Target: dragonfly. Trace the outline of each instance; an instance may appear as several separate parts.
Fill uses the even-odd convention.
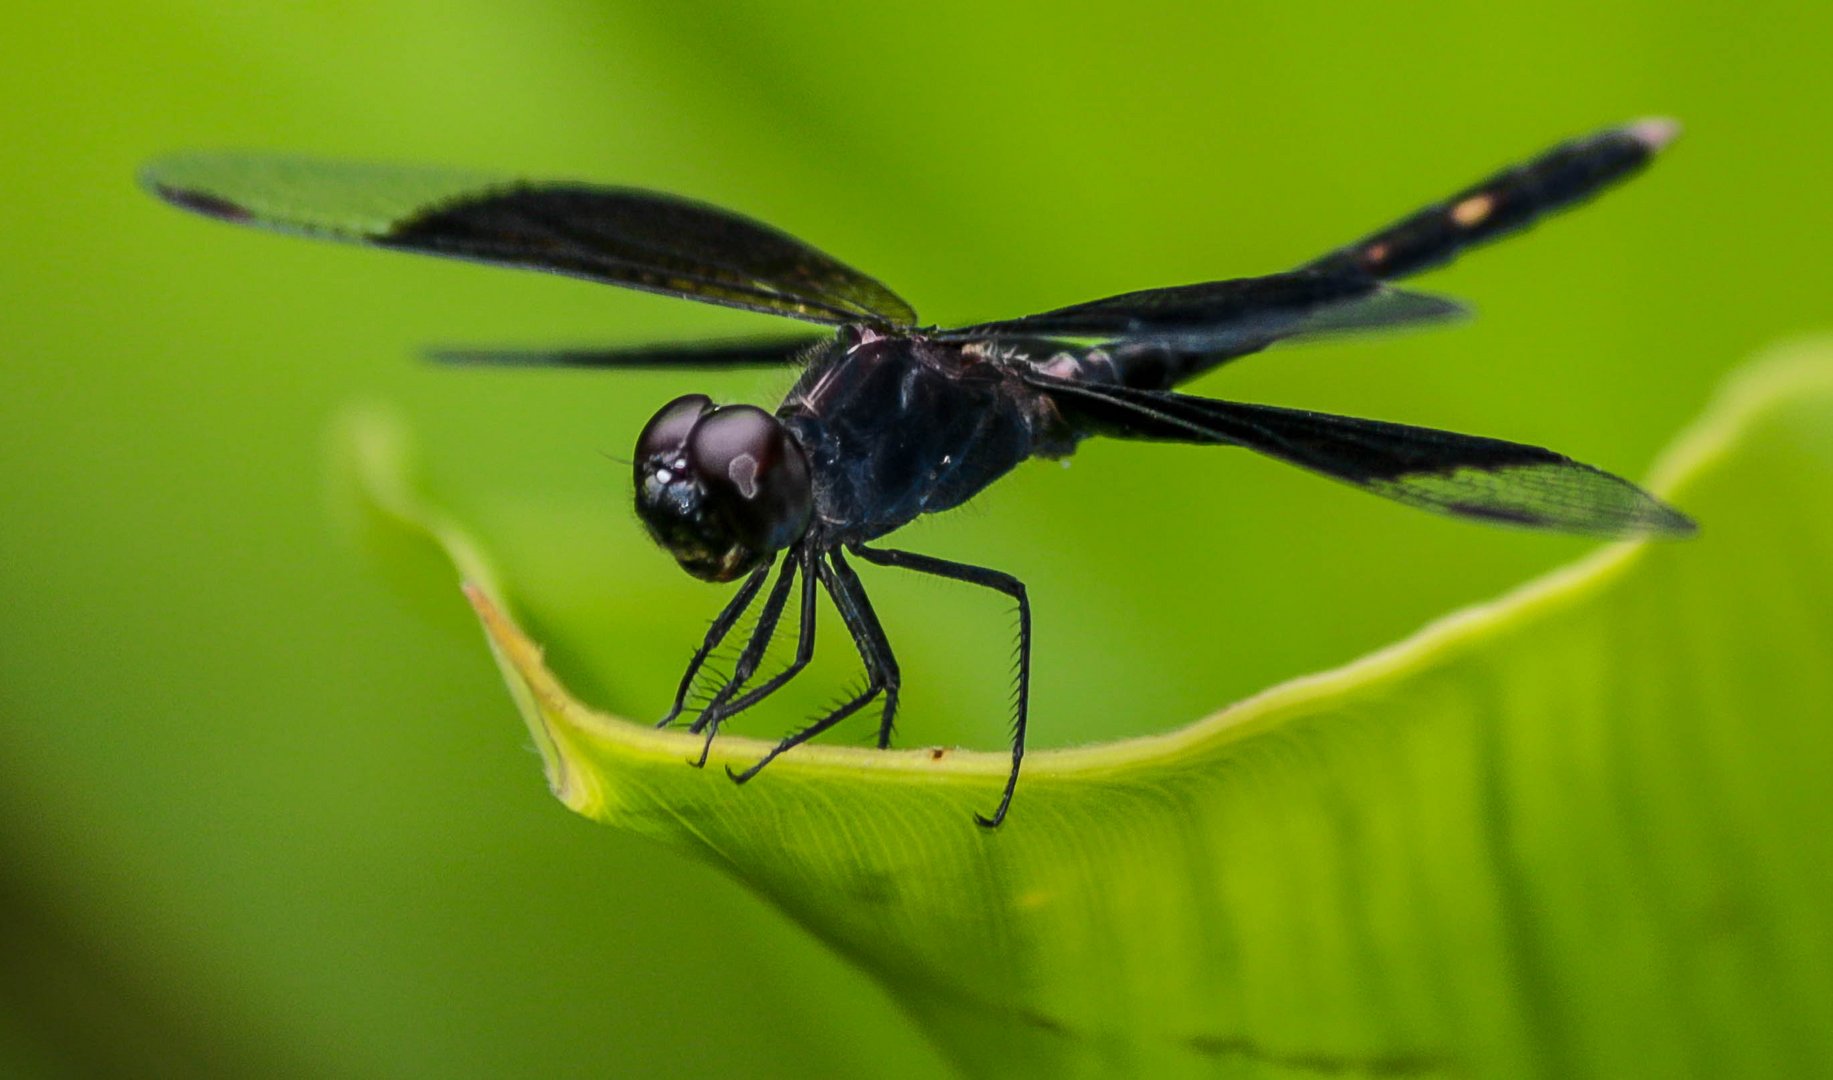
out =
[[[882,545],[881,539],[917,518],[960,506],[1029,458],[1064,458],[1091,437],[1243,448],[1414,507],[1475,521],[1607,538],[1683,537],[1696,529],[1690,518],[1627,481],[1538,446],[1389,422],[1192,396],[1174,388],[1223,364],[1287,341],[1445,321],[1465,311],[1457,302],[1390,283],[1446,264],[1467,249],[1515,232],[1640,171],[1679,131],[1671,119],[1643,119],[1563,142],[1358,240],[1284,272],[1130,292],[1009,319],[949,327],[919,325],[914,309],[885,285],[786,233],[739,214],[668,193],[584,183],[532,181],[449,169],[329,161],[244,151],[183,153],[150,163],[141,182],[169,204],[216,219],[309,236],[555,273],[816,324],[809,332],[712,341],[584,348],[437,350],[434,358],[453,363],[619,369],[792,367],[796,380],[775,411],[688,394],[664,404],[638,435],[633,463],[635,508],[648,533],[694,578],[739,584],[693,654],[660,727],[679,721],[708,661],[755,606],[755,621],[730,670],[687,724],[703,740],[692,764],[703,766],[721,726],[779,691],[811,662],[820,595],[836,608],[867,676],[863,687],[729,777],[742,785],[781,755],[878,703],[877,746],[891,746],[903,676],[852,560],[968,583],[1002,594],[1017,606],[1017,655],[1009,769],[996,809],[974,819],[991,829],[1006,819],[1021,774],[1031,693],[1032,609],[1026,586],[1009,572]],[[765,678],[759,674],[793,597],[798,622],[793,659]]]

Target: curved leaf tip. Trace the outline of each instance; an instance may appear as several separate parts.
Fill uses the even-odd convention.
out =
[[[1653,485],[1704,521],[1702,536],[1683,545],[1617,545],[1338,670],[1287,683],[1168,735],[1030,756],[1011,820],[992,835],[967,820],[1004,776],[1003,754],[800,747],[742,790],[717,765],[749,763],[765,744],[721,736],[707,770],[686,766],[699,740],[604,716],[570,695],[517,624],[482,548],[402,479],[399,455],[359,454],[365,495],[382,520],[436,539],[452,555],[560,798],[580,813],[710,856],[883,981],[966,1071],[983,1074],[1317,1075],[1542,1074],[1815,1073],[1833,1064],[1833,943],[1823,910],[1833,877],[1833,348],[1805,346],[1748,371],[1662,462]]]

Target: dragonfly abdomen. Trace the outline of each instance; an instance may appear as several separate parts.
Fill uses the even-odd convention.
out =
[[[1259,347],[1222,352],[1182,352],[1159,345],[1129,345],[1122,344],[1079,351],[1064,351],[1032,364],[1044,374],[1094,385],[1121,386],[1143,390],[1168,390],[1228,360],[1253,351],[1259,351]]]
[[[1358,273],[1385,280],[1401,278],[1448,263],[1464,250],[1526,227],[1542,217],[1582,201],[1642,169],[1678,133],[1678,125],[1666,119],[1648,119],[1565,142],[1523,164],[1502,171],[1446,199],[1308,264],[1304,269],[1333,274]]]

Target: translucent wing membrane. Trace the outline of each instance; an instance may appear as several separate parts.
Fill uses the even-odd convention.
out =
[[[1152,345],[1186,352],[1231,353],[1251,351],[1290,337],[1446,320],[1464,312],[1462,306],[1445,298],[1393,289],[1362,275],[1295,272],[1127,293],[1015,319],[982,323],[938,333],[945,340],[1024,336],[1058,337]]]
[[[456,170],[335,162],[261,154],[203,153],[162,158],[143,169],[142,183],[170,203],[216,218],[294,233],[565,274],[652,292],[830,324],[855,322],[907,327],[916,319],[911,308],[884,285],[776,229],[722,209],[659,193],[572,183],[532,182]]]
[[[1265,406],[1218,401],[1173,393],[1097,385],[1037,375],[1027,380],[1049,393],[1069,418],[1091,432],[1151,440],[1241,446],[1407,504],[1462,517],[1602,537],[1690,534],[1696,526],[1684,515],[1626,481],[1543,448],[1413,426]]]
[[[710,369],[798,364],[811,349],[832,339],[823,333],[679,344],[661,344],[595,348],[502,349],[488,348],[437,348],[428,350],[427,356],[437,362],[460,365],[607,368],[675,367],[687,369]]]

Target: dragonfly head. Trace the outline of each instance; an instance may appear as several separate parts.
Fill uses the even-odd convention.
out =
[[[796,541],[806,530],[814,508],[809,470],[800,446],[772,414],[750,405],[716,406],[705,395],[693,394],[674,399],[657,413],[640,434],[634,463],[637,512],[651,536],[693,576],[711,581],[731,581],[759,565],[770,555]]]

